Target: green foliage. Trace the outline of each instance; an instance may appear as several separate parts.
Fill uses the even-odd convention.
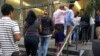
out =
[[[100,0],[95,0],[96,4],[95,2],[95,8],[96,10],[100,10]]]
[[[88,3],[86,9],[85,7],[84,14],[85,14],[89,16],[92,14],[94,7],[93,1],[91,0],[87,0]]]
[[[86,0],[88,3],[87,7],[85,8],[84,13],[85,14],[90,16],[93,12],[95,10],[100,10],[100,0]]]

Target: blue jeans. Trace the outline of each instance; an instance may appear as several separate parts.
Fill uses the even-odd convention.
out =
[[[79,28],[80,27],[76,26],[73,31],[73,40],[76,44],[77,37],[78,39]]]
[[[38,56],[43,56],[41,55],[46,56],[47,56],[48,46],[49,44],[50,36],[44,36],[46,37],[41,37],[40,40],[40,44],[39,49]]]
[[[77,35],[77,31],[75,29],[73,32],[73,41],[76,42]]]

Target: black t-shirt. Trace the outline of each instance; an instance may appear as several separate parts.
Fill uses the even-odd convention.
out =
[[[48,16],[41,16],[40,21],[42,32],[41,30],[40,35],[47,35],[52,33],[53,29],[53,24],[51,18]]]

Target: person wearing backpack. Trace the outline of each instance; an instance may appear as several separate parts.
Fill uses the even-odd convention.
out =
[[[28,14],[26,19],[25,19],[24,32],[23,31],[24,35],[24,43],[26,51],[27,56],[31,56],[29,55],[34,56],[38,55],[37,54],[37,52],[39,41],[39,36],[40,38],[39,33],[40,26],[38,25],[40,25],[38,20],[37,19],[36,15],[35,14],[31,9]]]
[[[49,17],[47,12],[48,11],[44,10],[44,16],[43,14],[40,18],[40,27],[41,25],[40,30],[40,36],[41,36],[40,40],[39,51],[38,56],[47,56],[48,47],[50,38],[51,38],[51,35],[53,30],[53,26],[51,18]]]

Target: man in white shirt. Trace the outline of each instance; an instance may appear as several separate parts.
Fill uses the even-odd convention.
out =
[[[13,15],[14,8],[10,5],[9,4],[5,4],[1,7],[1,11],[3,16],[0,20],[0,56],[11,56],[12,53],[16,51],[19,51],[18,44],[17,45],[16,41],[19,41],[21,37],[20,36],[19,26],[18,25],[15,21],[11,20],[11,18]]]

